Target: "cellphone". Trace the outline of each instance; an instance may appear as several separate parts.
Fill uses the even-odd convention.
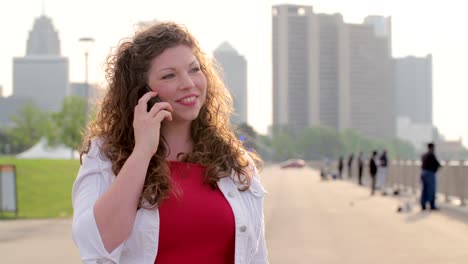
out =
[[[157,96],[152,97],[148,102],[147,105],[147,111],[149,112],[153,106],[155,104],[161,102],[161,99]],[[147,85],[145,86],[148,91],[152,92],[151,88]]]

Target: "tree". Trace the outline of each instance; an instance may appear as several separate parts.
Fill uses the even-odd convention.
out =
[[[236,135],[243,141],[244,145],[247,149],[256,149],[257,134],[253,128],[253,127],[246,123],[242,123],[237,127],[236,131]]]
[[[295,157],[297,158],[297,154],[296,143],[294,139],[289,133],[285,132],[276,132],[273,136],[271,143],[271,146],[273,150],[273,159],[276,161],[280,161],[288,159]]]
[[[6,136],[10,139],[11,143],[12,152],[20,152],[25,150],[31,147],[39,141],[46,133],[47,127],[49,126],[50,120],[49,116],[44,112],[38,108],[35,104],[31,102],[26,102],[20,109],[17,115],[10,116],[10,120],[14,123],[13,127],[6,130]]]
[[[85,99],[74,96],[66,97],[63,102],[61,111],[52,114],[52,121],[48,134],[48,141],[50,145],[62,144],[72,149],[71,156],[73,159],[73,153],[80,145],[82,141],[82,132],[85,126],[85,109],[86,103]]]
[[[10,154],[11,148],[11,146],[9,142],[9,137],[6,132],[5,129],[1,128],[0,129],[0,154]]]
[[[391,141],[390,141],[389,145],[391,145],[392,155],[393,156],[399,159],[412,159],[416,158],[416,151],[413,145],[410,143],[404,140],[399,139],[395,139]]]
[[[335,158],[343,154],[345,146],[336,130],[325,126],[317,126],[313,127],[304,129],[298,139],[297,144],[298,149],[302,154],[304,159],[320,159],[324,157]]]

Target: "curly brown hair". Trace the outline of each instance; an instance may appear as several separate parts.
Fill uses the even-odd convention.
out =
[[[143,90],[148,81],[148,73],[151,61],[165,50],[182,44],[191,48],[200,65],[201,69],[207,80],[207,90],[206,101],[202,107],[199,116],[191,123],[191,135],[193,142],[193,152],[183,155],[183,161],[200,164],[206,167],[205,182],[216,189],[216,183],[220,178],[228,176],[234,171],[236,176],[236,180],[246,187],[240,189],[245,190],[249,188],[254,167],[262,164],[260,157],[254,153],[246,154],[239,139],[233,133],[230,122],[230,116],[232,112],[232,98],[218,74],[217,66],[201,49],[198,42],[184,26],[171,22],[162,22],[151,26],[139,32],[131,39],[123,40],[114,52],[107,57],[106,77],[109,87],[95,119],[88,124],[87,133],[82,144],[81,155],[88,153],[92,139],[102,139],[101,151],[112,163],[112,170],[116,176],[132,152],[135,144],[133,126],[134,108],[145,91]],[[175,190],[170,179],[170,171],[166,159],[169,151],[166,143],[159,144],[156,154],[151,158],[140,200],[140,206],[148,208],[158,206],[162,200],[168,197],[170,191]],[[166,142],[162,136],[162,142]]]

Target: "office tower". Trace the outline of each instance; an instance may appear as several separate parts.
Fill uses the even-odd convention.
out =
[[[425,57],[417,57],[411,56],[395,59],[395,69],[396,103],[397,116],[402,117],[409,117],[413,122],[432,125],[433,120],[432,115],[432,55],[428,55]]]
[[[395,98],[391,41],[391,19],[377,16],[366,17],[363,24],[345,24],[340,14],[314,14],[311,6],[289,5],[276,5],[272,9],[273,100],[273,127],[288,127],[298,130],[317,125],[323,125],[340,130],[351,128],[367,136],[375,138],[394,138],[396,121],[394,102]]]
[[[17,57],[13,59],[13,96],[32,99],[33,102],[44,111],[60,111],[63,99],[68,95],[69,83],[69,65],[68,58],[60,56],[60,43],[57,31],[53,28],[52,20],[44,15],[42,15],[35,20],[33,28],[30,32],[27,44],[26,57]]]
[[[38,18],[36,18],[34,23],[33,28],[29,33],[27,44],[26,56],[39,55],[60,55],[60,41],[58,36],[58,32],[54,29],[53,25],[52,20],[44,15],[42,15]]]
[[[420,151],[424,151],[426,143],[436,139],[432,122],[432,56],[428,55],[425,57],[418,57],[410,56],[402,58],[398,58],[394,59],[395,69],[395,76],[396,98],[395,104],[397,115],[397,137],[409,141]]]
[[[350,127],[369,137],[384,139],[390,139],[395,137],[396,133],[396,119],[394,103],[395,99],[393,64],[391,56],[391,34],[390,27],[391,19],[382,17],[373,16],[365,19],[364,24],[348,24],[349,43],[350,77],[350,96],[349,121]]]
[[[223,42],[214,52],[214,57],[223,69],[222,76],[227,87],[233,96],[234,106],[234,114],[231,119],[232,123],[239,125],[243,123],[247,123],[248,117],[248,108],[247,101],[248,103],[247,86],[247,63],[244,57],[237,52],[229,43]]]
[[[318,63],[317,57],[318,55],[317,35],[318,31],[317,19],[313,12],[313,8],[309,6],[291,5],[277,5],[272,7],[272,40],[273,84],[273,125],[274,129],[287,127],[294,130],[299,130],[314,125],[319,124],[319,92]]]
[[[348,37],[345,25],[340,14],[329,15],[325,14],[317,14],[319,34],[315,38],[319,44],[318,61],[318,65],[319,87],[319,120],[320,124],[339,130],[349,127],[349,118],[345,119],[349,108],[349,56]]]
[[[273,120],[274,126],[291,126],[296,129],[318,125],[322,125],[337,129],[343,129],[349,127],[349,120],[346,115],[349,108],[349,53],[347,29],[340,14],[314,14],[311,6],[285,5],[273,6],[272,12],[273,22]]]

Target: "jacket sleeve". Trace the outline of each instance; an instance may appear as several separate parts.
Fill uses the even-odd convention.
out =
[[[109,166],[103,166],[104,161],[101,158],[98,143],[94,140],[88,153],[84,158],[73,187],[72,192],[73,215],[72,232],[73,239],[80,252],[83,263],[119,263],[119,261],[123,246],[122,244],[111,252],[107,252],[102,241],[100,233],[94,217],[94,206],[99,197],[106,191],[113,181],[113,174],[102,167],[110,167],[110,161],[106,160]]]
[[[254,256],[253,261],[254,264],[267,264],[269,263],[268,260],[266,244],[265,237],[265,231],[263,212],[262,213],[262,224],[261,226],[259,242],[257,251]]]
[[[253,258],[253,264],[268,264],[268,257],[265,238],[265,233],[264,214],[263,212],[264,208],[263,203],[264,205],[264,198],[267,193],[263,186],[261,185],[260,178],[258,171],[254,164],[252,159],[249,156],[249,161],[251,166],[253,166],[253,171],[254,173],[251,184],[251,191],[253,191],[254,195],[260,197],[261,201],[261,206],[258,214],[261,219],[260,234],[258,246],[257,250]]]

